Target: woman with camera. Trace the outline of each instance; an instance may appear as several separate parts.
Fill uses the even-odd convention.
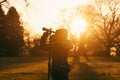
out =
[[[71,48],[72,50],[72,43],[67,39],[68,33],[69,32],[65,29],[59,29],[52,35],[51,36],[51,32],[50,30],[46,30],[46,33],[45,31],[41,38],[40,43],[41,48],[43,48],[45,50],[52,50],[50,51],[51,53],[52,63],[51,68],[52,66],[51,71],[52,79],[55,80],[68,80],[68,74],[70,71],[70,67],[67,61],[68,53]],[[46,42],[49,37],[50,37],[49,41],[51,42],[47,44]]]

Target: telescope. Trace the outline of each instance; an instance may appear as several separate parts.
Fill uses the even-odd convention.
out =
[[[53,29],[50,29],[43,27],[42,30],[45,31],[52,33],[54,33],[56,32],[51,30]]]

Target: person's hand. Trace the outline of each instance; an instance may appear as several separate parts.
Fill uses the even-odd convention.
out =
[[[48,36],[49,34],[48,30],[47,32],[44,32],[43,34],[44,36]]]

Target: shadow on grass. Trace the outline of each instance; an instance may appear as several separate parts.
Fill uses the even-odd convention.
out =
[[[5,75],[3,75],[1,76],[0,74],[0,80],[47,80],[47,76],[46,78],[47,74],[48,73],[35,73],[31,72],[33,73],[13,73]]]
[[[100,75],[93,70],[95,69],[93,69],[87,64],[83,62],[80,62],[76,64],[72,64],[72,69],[69,75],[69,79],[70,78],[69,80],[103,80],[101,78],[101,75]]]
[[[37,63],[41,63],[41,62],[45,63],[45,60],[47,63],[47,57],[1,57],[0,60],[0,70],[3,71],[1,70],[12,69],[22,67],[29,65],[27,64]]]

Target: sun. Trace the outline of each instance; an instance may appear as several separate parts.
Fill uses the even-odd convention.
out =
[[[85,19],[81,18],[83,17],[78,16],[74,18],[71,23],[70,27],[71,33],[77,37],[78,39],[80,37],[80,33],[84,32],[85,31],[87,26],[87,21],[86,23]]]

